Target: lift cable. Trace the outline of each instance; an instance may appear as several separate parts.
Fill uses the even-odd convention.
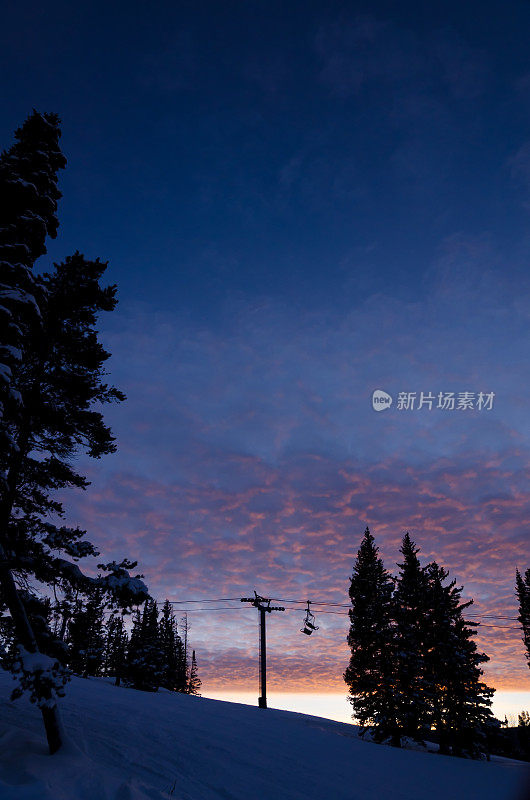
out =
[[[242,598],[224,598],[193,600],[174,600],[168,601],[173,605],[184,605],[206,603],[235,602],[240,602]],[[465,615],[467,617],[475,617],[484,619],[514,621],[519,622],[518,618],[504,615],[487,614],[483,614],[475,612],[470,612]],[[324,606],[350,609],[352,604],[339,603],[324,601],[311,601],[311,606],[316,607]],[[281,598],[269,598],[273,601],[306,606],[308,601],[306,600],[289,600]],[[208,608],[194,609],[195,611],[218,610],[234,610],[240,608],[240,606],[230,606],[222,608]],[[344,613],[342,612],[336,612],[319,609],[318,613]],[[180,609],[183,611],[192,611],[192,609]],[[286,609],[289,610],[295,610],[299,611],[299,609]]]
[[[201,608],[179,609],[181,613],[192,613],[210,611],[236,611],[240,610],[240,606],[230,606],[226,607],[209,607]],[[517,626],[499,625],[483,622],[476,623],[482,628],[493,628],[518,631],[521,629]],[[318,614],[331,614],[343,616],[348,616],[347,612],[328,610],[318,610]],[[517,621],[516,618],[502,617],[490,617],[489,614],[487,618],[512,620]],[[299,609],[287,608],[286,611],[299,611]],[[476,616],[487,616],[485,615],[473,615]]]
[[[240,602],[241,598],[237,597],[238,598],[221,598],[211,599],[189,600],[173,600],[167,601],[171,604],[183,604],[206,603],[215,603],[222,602],[235,601]]]

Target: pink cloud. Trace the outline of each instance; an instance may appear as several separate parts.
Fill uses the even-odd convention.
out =
[[[530,519],[530,497],[520,489],[530,477],[528,467],[509,468],[509,457],[484,462],[476,452],[452,467],[445,458],[418,469],[392,458],[377,466],[338,461],[318,455],[286,457],[273,467],[256,457],[218,456],[218,486],[194,473],[186,483],[152,481],[133,473],[118,473],[77,500],[76,519],[88,527],[95,542],[105,542],[105,555],[125,554],[138,559],[154,595],[162,599],[237,597],[256,590],[280,598],[347,602],[348,580],[364,526],[369,523],[389,569],[395,571],[401,537],[407,529],[420,546],[423,560],[438,559],[465,588],[465,596],[476,599],[471,612],[516,616],[513,588],[515,569],[530,566],[527,526]],[[272,620],[275,633],[271,643],[272,686],[296,689],[342,690],[342,673],[349,658],[346,645],[347,615],[321,615],[322,628],[305,649],[298,632],[302,614],[291,611]],[[214,626],[208,612],[192,613],[194,645],[202,655],[202,678],[209,687],[229,684],[240,688],[252,684],[256,669],[254,612],[238,608],[235,612],[219,612]],[[481,628],[478,641],[491,658],[487,677],[499,688],[522,688],[530,682],[519,633],[510,621],[485,620],[508,628]],[[244,466],[247,485],[238,488],[237,473]],[[252,625],[240,624],[250,614]],[[229,488],[233,471],[235,488]]]

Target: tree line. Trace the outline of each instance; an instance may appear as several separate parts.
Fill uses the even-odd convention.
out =
[[[153,599],[146,600],[142,610],[138,608],[134,614],[130,634],[126,627],[123,614],[112,612],[105,621],[105,606],[101,593],[97,592],[85,603],[76,604],[66,624],[66,636],[67,664],[73,672],[84,677],[93,676],[108,676],[113,678],[116,685],[124,685],[147,691],[155,691],[161,688],[172,691],[198,695],[201,685],[195,652],[189,648],[189,625],[186,615],[182,621],[182,637],[179,633],[177,622],[171,603],[166,600],[159,615],[157,603]],[[64,611],[52,613],[52,628],[64,627]]]
[[[160,688],[172,691],[198,695],[201,685],[195,653],[189,646],[189,624],[186,615],[181,622],[183,636],[179,634],[176,618],[171,603],[166,600],[159,615],[157,603],[151,599],[146,600],[142,609],[137,608],[132,617],[132,625],[127,625],[126,620],[131,617],[108,607],[103,592],[97,590],[82,598],[78,597],[73,603],[66,602],[52,603],[50,598],[24,597],[25,603],[32,626],[42,643],[42,650],[57,659],[64,669],[82,677],[111,677],[115,684],[147,691],[156,691]],[[16,636],[11,618],[4,615],[0,620],[1,663],[4,668],[11,669],[18,657]]]

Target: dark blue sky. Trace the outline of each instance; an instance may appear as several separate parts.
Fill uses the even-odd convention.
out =
[[[297,304],[347,310],[365,295],[381,289],[404,296],[421,289],[421,278],[446,237],[462,232],[474,236],[486,235],[511,258],[521,259],[516,246],[526,234],[527,216],[521,202],[528,188],[528,152],[513,160],[526,141],[530,115],[528,38],[530,11],[527,3],[378,4],[375,17],[372,3],[148,3],[144,4],[62,3],[7,3],[2,52],[3,98],[0,122],[1,141],[8,143],[12,130],[32,106],[60,112],[69,167],[64,177],[61,238],[49,253],[59,256],[75,247],[109,259],[124,301],[141,293],[144,299],[212,317],[228,294],[281,297]]]
[[[370,523],[391,568],[403,530],[409,528],[426,555],[447,564],[475,597],[480,610],[513,612],[513,570],[530,565],[528,542],[530,461],[529,393],[530,7],[527,3],[279,3],[267,1],[233,3],[7,3],[2,19],[0,141],[9,147],[13,131],[33,108],[60,113],[68,167],[61,179],[60,233],[42,264],[75,251],[109,260],[109,279],[119,285],[120,308],[101,324],[112,355],[110,376],[128,394],[127,404],[108,413],[120,445],[118,455],[88,467],[94,487],[70,502],[72,520],[86,526],[105,552],[138,556],[156,595],[233,596],[256,588],[281,596],[293,591],[341,600],[362,531]],[[399,411],[399,391],[496,392],[492,411]],[[505,685],[521,685],[527,673],[517,640],[500,634],[492,640],[492,674]],[[337,625],[320,656],[330,685],[341,678],[345,637]],[[371,411],[371,392],[379,387],[393,394],[394,406],[380,415]],[[278,669],[299,682],[308,662],[293,658]],[[201,647],[218,655],[224,645],[209,628]],[[240,663],[245,643],[232,628],[233,661]]]

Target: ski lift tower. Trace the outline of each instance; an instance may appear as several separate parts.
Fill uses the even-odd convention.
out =
[[[260,596],[254,591],[254,598],[241,598],[241,602],[248,602],[258,609],[260,626],[259,648],[260,654],[260,668],[259,672],[260,682],[260,695],[258,699],[258,707],[267,709],[266,688],[266,614],[275,611],[285,611],[285,608],[280,606],[274,607],[271,606],[271,600]]]

